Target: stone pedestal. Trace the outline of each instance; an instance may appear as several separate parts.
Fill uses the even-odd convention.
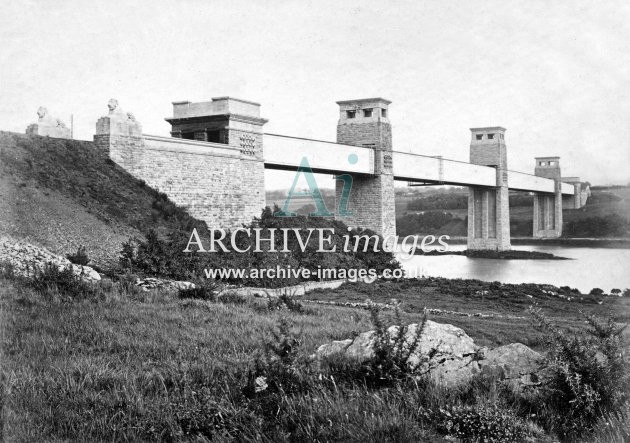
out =
[[[94,136],[94,142],[101,151],[101,153],[135,175],[137,167],[142,163],[138,157],[144,155],[144,140],[142,136],[142,128],[140,124],[131,113],[127,113],[122,110],[115,99],[112,99],[108,102],[109,114],[98,119],[96,126],[96,132]]]
[[[26,134],[31,135],[47,136],[57,138],[70,139],[72,138],[71,129],[66,126],[63,121],[49,114],[47,109],[44,107],[40,107],[37,112],[38,116],[38,122],[28,126],[26,130]]]

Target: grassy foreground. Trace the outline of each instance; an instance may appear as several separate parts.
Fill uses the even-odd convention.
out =
[[[462,413],[465,419],[496,430],[497,441],[552,441],[538,425],[518,417],[504,406],[495,385],[487,381],[454,391],[427,385],[400,383],[378,388],[345,380],[343,372],[299,373],[292,363],[284,375],[297,381],[284,385],[268,395],[248,394],[254,358],[270,342],[281,317],[291,322],[299,341],[289,341],[298,361],[304,361],[320,344],[374,328],[365,309],[309,304],[301,311],[269,309],[265,300],[231,298],[224,303],[196,300],[180,300],[177,295],[157,292],[140,293],[117,283],[102,290],[96,299],[65,302],[38,293],[14,280],[0,279],[1,371],[3,390],[0,398],[2,439],[6,441],[231,441],[445,441],[444,436],[453,434],[451,413]],[[328,296],[335,299],[388,301],[393,295],[402,300],[406,321],[420,319],[420,306],[521,315],[528,300],[498,305],[495,295],[480,297],[459,295],[455,289],[439,298],[441,282],[397,287],[348,285]],[[429,318],[463,327],[480,345],[524,341],[535,345],[535,332],[528,320],[466,317],[455,314]],[[603,313],[605,309],[628,310],[628,300],[614,298],[601,305],[588,300],[576,304],[552,302],[543,309],[565,318],[563,326],[584,326],[575,318],[579,307]],[[588,437],[587,441],[609,441],[622,435],[618,421],[628,417],[622,415],[613,426]],[[325,293],[317,293],[317,298],[327,299]]]

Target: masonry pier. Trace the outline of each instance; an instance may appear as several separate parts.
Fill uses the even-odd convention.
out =
[[[533,237],[538,238],[557,238],[561,236],[563,219],[562,214],[562,207],[563,207],[561,186],[562,186],[560,163],[560,157],[536,157],[535,174],[536,176],[550,179],[554,181],[554,193],[534,193],[533,226]]]
[[[493,250],[502,251],[511,249],[510,235],[509,198],[507,167],[507,156],[505,140],[505,128],[499,127],[488,127],[486,128],[471,128],[470,163],[480,165],[492,167],[496,169],[496,185],[492,187],[469,187],[468,208],[468,229],[467,248],[473,250]]]
[[[349,226],[367,228],[385,236],[396,235],[395,202],[392,151],[392,136],[391,125],[388,118],[388,107],[391,102],[382,98],[339,101],[340,115],[337,127],[337,143],[365,147],[373,152],[373,175],[353,174],[352,190],[347,208],[351,215],[343,216],[342,220]],[[340,200],[344,184],[342,180],[336,180],[336,200]],[[354,160],[350,157],[349,164]]]

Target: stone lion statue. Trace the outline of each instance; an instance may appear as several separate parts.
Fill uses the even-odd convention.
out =
[[[112,98],[112,99],[109,100],[107,105],[109,109],[109,113],[111,114],[115,112],[119,106],[118,102],[117,100]]]
[[[40,121],[41,121],[47,116],[48,112],[47,108],[40,106],[37,111],[37,115],[38,115]]]

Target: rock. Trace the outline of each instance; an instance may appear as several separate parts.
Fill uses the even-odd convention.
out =
[[[475,360],[479,348],[467,334],[461,329],[449,324],[442,324],[427,320],[416,351],[409,359],[410,366],[417,366],[418,375],[429,374],[437,383],[448,386],[455,386],[469,380],[479,369]],[[362,333],[353,339],[338,341],[320,346],[313,357],[317,360],[336,353],[342,353],[348,357],[363,361],[370,359],[374,356],[374,350],[375,330]],[[408,326],[405,339],[408,343],[414,338],[418,324],[412,324]],[[393,326],[387,329],[390,337],[394,337],[398,332],[398,326]]]
[[[56,266],[61,270],[70,267],[75,275],[79,276],[86,281],[99,281],[101,278],[98,272],[88,266],[82,266],[74,264],[64,257],[55,254],[44,248],[32,245],[28,243],[3,236],[0,239],[0,262],[5,262],[11,264],[16,275],[28,277],[32,276],[36,269],[42,270],[46,265],[51,264]]]
[[[538,386],[545,377],[546,362],[544,356],[521,343],[513,343],[502,346],[480,353],[481,359],[477,362],[480,370],[483,373],[496,375],[501,379],[505,380],[513,386],[518,389],[528,386]]]
[[[137,279],[136,286],[140,287],[145,291],[157,289],[165,290],[169,291],[171,290],[190,289],[196,287],[193,283],[185,281],[177,281],[164,279],[152,278],[146,278],[142,279]]]
[[[538,386],[544,382],[548,375],[548,369],[545,357],[539,353],[520,343],[515,343],[491,349],[481,348],[461,329],[449,324],[442,324],[427,320],[416,351],[409,359],[410,366],[417,366],[417,376],[427,374],[441,386],[457,386],[469,381],[477,374],[495,375],[501,380],[518,390],[531,386]],[[336,341],[320,346],[312,357],[317,361],[335,354],[341,354],[360,361],[365,361],[374,357],[374,349],[375,331],[367,331],[352,339]],[[407,343],[413,338],[418,324],[410,324],[406,336]],[[398,326],[393,326],[387,330],[391,338],[398,333]]]

